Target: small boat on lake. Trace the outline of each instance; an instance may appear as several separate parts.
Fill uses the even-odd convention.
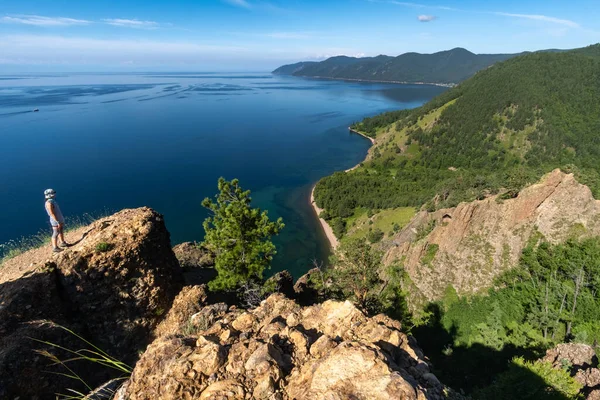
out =
[[[39,110],[40,109],[36,108],[32,111],[35,112],[39,112]]]

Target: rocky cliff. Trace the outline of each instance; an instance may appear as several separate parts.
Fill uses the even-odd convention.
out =
[[[50,351],[64,360],[74,357],[66,351],[62,351],[39,341],[52,342],[72,351],[87,347],[84,343],[57,326],[59,324],[81,335],[110,354],[127,363],[134,363],[138,356],[138,351],[143,351],[151,338],[155,327],[169,309],[172,301],[181,288],[183,282],[178,262],[170,246],[170,238],[161,215],[148,208],[125,210],[97,221],[84,229],[77,243],[67,250],[45,261],[33,265],[31,271],[21,278],[0,284],[0,399],[54,399],[56,393],[65,393],[67,388],[84,390],[77,381],[55,374],[68,372],[39,352]],[[107,370],[91,363],[80,362],[70,366],[89,384],[97,384],[111,375]]]
[[[164,335],[153,342],[137,364],[129,381],[123,387],[116,398],[133,400],[152,399],[176,400],[181,399],[364,399],[441,399],[451,392],[430,372],[430,366],[414,340],[400,331],[400,323],[381,315],[369,319],[349,302],[326,301],[322,304],[304,308],[280,294],[273,294],[254,310],[245,310],[222,303],[207,305],[195,313],[191,313],[206,297],[202,287],[187,287],[178,297],[165,321],[172,321],[162,328]]]
[[[430,365],[413,338],[402,333],[400,323],[382,315],[369,318],[348,302],[330,301],[304,308],[280,293],[271,295],[257,307],[248,309],[217,301],[204,285],[183,285],[183,270],[190,280],[206,279],[210,274],[211,256],[193,244],[178,245],[174,253],[161,215],[148,208],[120,211],[77,232],[76,244],[60,254],[51,256],[39,249],[11,260],[13,271],[26,272],[21,278],[0,279],[0,399],[54,399],[57,393],[68,394],[70,388],[89,394],[85,399],[94,400],[113,398],[124,400],[160,399],[441,399],[452,393],[430,371]],[[64,330],[61,326],[73,331],[116,358],[136,367],[123,386],[111,370],[85,360],[67,363],[93,390],[70,378],[55,373],[71,373],[45,356],[52,354],[64,361],[74,357],[67,349],[77,350],[90,346]],[[297,288],[303,295],[295,293],[290,274],[280,273],[271,278],[270,286],[293,297],[310,297],[310,292],[300,282]],[[20,268],[18,263],[33,260],[33,264]]]
[[[531,239],[543,238],[553,243],[585,236],[600,235],[600,201],[594,199],[590,190],[576,181],[573,175],[555,170],[542,178],[540,182],[524,189],[514,198],[502,199],[500,195],[469,203],[462,203],[455,208],[439,210],[433,213],[422,211],[400,232],[388,246],[384,262],[389,263],[400,261],[404,266],[412,282],[413,294],[428,300],[440,299],[447,287],[452,286],[461,294],[476,292],[491,286],[494,278],[517,263],[523,249]]]

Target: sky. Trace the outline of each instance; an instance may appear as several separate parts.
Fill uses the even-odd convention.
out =
[[[281,65],[306,60],[320,60],[337,55],[362,57],[383,54],[395,56],[407,52],[429,53],[459,47],[478,53],[509,53],[554,48],[576,48],[600,42],[600,0],[565,1],[555,0],[420,1],[410,2],[387,0],[144,0],[127,1],[99,0],[0,0],[0,73],[33,71],[269,71]]]

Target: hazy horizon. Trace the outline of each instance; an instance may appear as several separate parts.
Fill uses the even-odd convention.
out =
[[[84,74],[88,75],[117,74],[146,74],[161,73],[166,74],[170,73],[177,74],[219,74],[260,73],[269,73],[281,66],[306,61],[321,61],[326,60],[309,60],[300,59],[287,62],[262,69],[256,69],[240,67],[239,69],[229,68],[221,69],[203,70],[199,69],[195,70],[183,67],[180,70],[175,67],[147,66],[135,67],[140,69],[121,67],[109,67],[100,65],[94,66],[73,66],[68,68],[64,66],[48,65],[4,65],[0,64],[0,76],[5,75],[10,76],[44,74]],[[524,52],[532,52],[544,50],[557,50],[564,51],[576,48],[545,48],[543,49],[526,50],[514,52],[513,54]],[[400,54],[379,54],[394,57],[411,52],[405,52]],[[377,56],[364,56],[360,57],[352,56],[347,56],[357,58],[372,58]],[[483,52],[475,54],[501,54],[495,53]],[[454,48],[449,48],[441,51],[446,51]],[[345,56],[343,53],[336,56]],[[431,53],[420,53],[423,54],[433,54]],[[592,45],[596,43],[591,43],[587,45]],[[580,47],[586,47],[586,45]]]
[[[569,49],[600,42],[600,13],[593,0],[555,4],[538,0],[523,1],[493,0],[483,4],[474,0],[437,2],[433,1],[405,2],[393,0],[286,0],[216,0],[197,2],[186,0],[167,2],[155,0],[120,3],[63,1],[59,8],[54,1],[32,0],[27,2],[5,1],[0,14],[0,73],[29,72],[76,72],[215,71],[219,72],[270,71],[282,65],[303,61],[317,61],[338,55],[361,57],[383,54],[393,56],[408,52],[431,53],[461,46],[475,53],[514,53],[554,48]]]

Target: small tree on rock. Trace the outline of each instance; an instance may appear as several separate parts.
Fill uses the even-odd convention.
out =
[[[352,298],[361,308],[366,309],[371,298],[375,295],[375,290],[380,286],[379,270],[381,263],[382,254],[374,249],[363,239],[354,238],[343,241],[334,255],[331,260],[331,266],[328,270],[328,274],[332,284],[333,288],[342,292],[346,298]]]
[[[268,268],[276,252],[274,244],[270,240],[271,236],[277,235],[284,226],[281,218],[274,222],[269,219],[266,211],[251,207],[250,191],[245,191],[240,187],[237,178],[230,182],[221,177],[218,182],[219,193],[216,197],[216,202],[206,197],[201,205],[211,211],[212,216],[207,217],[203,224],[205,232],[204,246],[215,254],[215,267],[219,276],[209,283],[210,290],[229,290],[237,288],[249,281],[255,279],[262,279],[264,270]]]

